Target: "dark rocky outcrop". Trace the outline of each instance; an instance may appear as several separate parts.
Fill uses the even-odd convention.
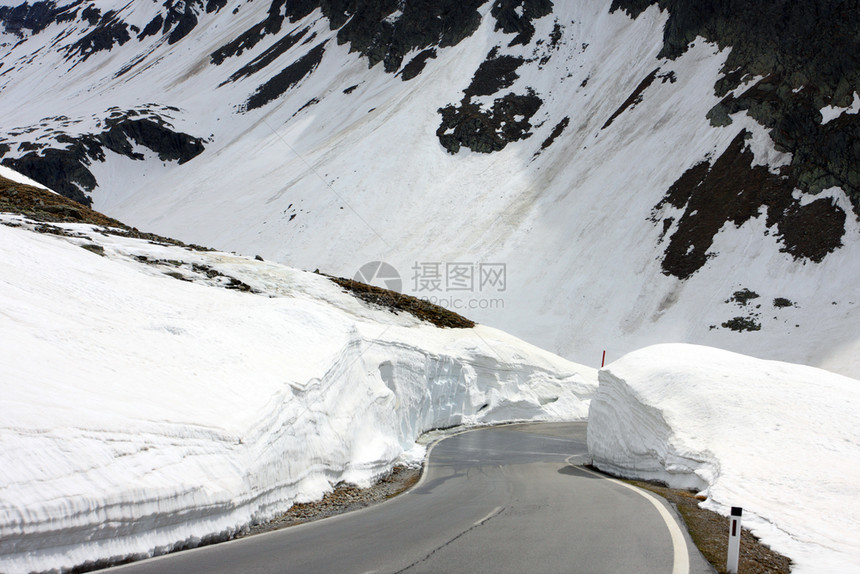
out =
[[[617,117],[630,107],[634,106],[641,101],[643,92],[651,85],[659,72],[659,68],[657,68],[644,78],[629,96],[609,118],[600,129],[603,130],[610,126]]]
[[[98,183],[89,168],[92,161],[104,161],[106,149],[135,160],[143,160],[145,156],[135,151],[135,144],[156,152],[161,161],[175,161],[181,164],[199,155],[204,149],[203,140],[185,133],[174,131],[171,125],[156,114],[149,112],[144,115],[137,111],[132,110],[125,112],[115,112],[104,122],[102,132],[85,134],[73,137],[65,134],[57,134],[50,148],[40,144],[34,149],[16,157],[10,157],[11,149],[2,150],[2,163],[65,196],[87,206],[92,205],[92,199],[86,194],[95,189]],[[19,151],[31,149],[25,145],[18,147]]]
[[[211,62],[216,65],[220,65],[227,59],[241,54],[246,50],[251,49],[265,37],[280,32],[283,22],[287,15],[282,12],[286,0],[273,0],[268,10],[266,19],[256,24],[211,54]],[[297,2],[299,6],[307,3]],[[295,4],[290,2],[291,7]]]
[[[510,93],[495,99],[492,106],[488,109],[472,100],[477,97],[493,95],[513,85],[520,76],[515,72],[524,61],[521,57],[498,55],[498,50],[494,48],[476,71],[469,86],[464,91],[464,96],[458,105],[449,105],[438,110],[443,119],[436,133],[442,146],[452,154],[457,153],[464,146],[476,152],[489,153],[502,150],[509,143],[530,137],[532,127],[530,120],[544,102],[530,89],[523,95]]]
[[[323,13],[331,22],[332,29],[338,29],[338,42],[350,44],[351,49],[363,53],[371,67],[382,61],[386,71],[392,73],[400,69],[405,55],[414,50],[453,46],[474,33],[480,25],[481,17],[478,10],[485,0],[410,0],[403,2],[396,0],[359,1],[355,0],[325,0],[320,2]],[[532,21],[552,13],[552,0],[496,0],[490,12],[497,21],[496,29],[517,34],[510,44],[529,44],[535,30]]]
[[[119,19],[118,15],[111,10],[100,17],[96,25],[84,36],[68,48],[66,59],[68,60],[77,57],[78,61],[84,61],[94,54],[103,51],[110,51],[114,45],[122,45],[131,39],[127,24]],[[89,15],[97,16],[97,10]],[[85,9],[84,17],[87,17]]]
[[[400,76],[403,81],[408,81],[419,75],[425,67],[429,59],[435,59],[437,55],[437,52],[435,48],[430,48],[424,50],[411,59],[400,71]]]
[[[283,37],[260,55],[236,72],[231,75],[229,79],[221,84],[232,82],[248,77],[263,69],[299,42],[308,32],[310,28],[304,28],[296,32],[291,33]]]
[[[470,99],[475,96],[491,95],[511,86],[519,77],[516,71],[524,62],[524,58],[505,55],[498,56],[498,51],[494,49],[488,54],[487,58],[479,67],[473,76],[469,86],[464,91],[465,96]]]
[[[208,14],[219,11],[227,5],[227,0],[185,0],[181,1],[167,0],[163,5],[165,9],[163,13],[156,14],[138,35],[138,40],[142,40],[147,37],[159,34],[168,36],[168,44],[174,44],[187,36],[198,24],[198,15],[204,11]]]
[[[326,42],[322,42],[305,55],[288,66],[258,88],[254,94],[248,99],[242,111],[248,111],[259,108],[279,97],[313,71],[319,65],[325,51]]]
[[[170,0],[164,4],[167,9],[167,13],[165,17],[162,32],[164,34],[168,34],[168,44],[174,44],[182,39],[196,27],[198,22],[195,6],[196,2],[181,1],[177,3]]]
[[[450,105],[439,110],[442,117],[442,122],[436,133],[442,146],[452,154],[459,152],[461,145],[479,153],[489,153],[503,150],[509,143],[530,137],[532,127],[530,120],[544,102],[533,92],[529,91],[526,95],[508,94],[495,100],[491,109],[485,109],[470,101],[463,101],[459,107]]]
[[[13,169],[50,188],[63,196],[87,206],[92,206],[92,200],[85,192],[92,191],[97,183],[95,177],[87,168],[90,163],[90,153],[97,155],[99,150],[89,138],[76,142],[66,149],[48,149],[42,153],[30,152],[18,158],[3,158],[2,164]]]
[[[78,55],[82,61],[97,52],[109,50],[116,44],[122,45],[131,38],[130,30],[137,35],[138,40],[161,34],[167,36],[168,44],[174,44],[188,35],[198,24],[198,15],[204,13],[208,14],[219,11],[227,5],[227,0],[167,0],[162,4],[163,11],[155,15],[142,31],[122,21],[114,11],[109,11],[103,15],[97,6],[90,4],[81,9],[84,4],[83,0],[73,0],[59,5],[53,0],[30,3],[26,2],[14,7],[0,7],[0,19],[6,32],[14,33],[20,36],[25,29],[36,35],[51,24],[79,20],[91,28],[80,40],[67,49],[67,58],[71,59]]]
[[[509,34],[517,34],[508,46],[529,44],[535,32],[533,20],[546,16],[552,13],[553,4],[551,0],[496,0],[493,5],[491,13],[497,20],[496,29]]]
[[[550,135],[542,142],[541,146],[540,151],[544,150],[550,147],[554,142],[564,131],[568,126],[570,121],[570,117],[565,117],[555,125]]]
[[[482,20],[477,10],[485,0],[410,0],[404,3],[397,0],[380,0],[360,2],[356,0],[324,0],[320,2],[324,16],[329,18],[332,29],[338,29],[338,43],[350,43],[351,50],[359,52],[368,59],[369,67],[382,62],[386,71],[392,73],[400,69],[405,55],[411,51],[435,46],[444,47],[455,45],[476,31]]]
[[[761,3],[737,0],[613,0],[612,10],[622,9],[634,17],[653,3],[670,13],[664,32],[664,45],[659,57],[676,58],[699,36],[731,50],[723,69],[723,77],[715,84],[715,93],[724,98],[708,115],[714,125],[729,125],[732,113],[744,111],[767,128],[778,150],[792,152],[791,172],[799,187],[812,194],[834,185],[842,188],[852,200],[856,214],[860,217],[860,115],[846,115],[822,125],[821,109],[827,106],[846,107],[852,104],[854,93],[860,90],[860,3],[840,0],[821,0],[814,2],[799,2],[792,0],[769,0]],[[737,96],[733,91],[751,81],[751,86]]]
[[[0,7],[0,19],[6,32],[21,36],[25,29],[36,35],[52,23],[69,21],[74,19],[83,0],[75,0],[60,6],[52,1],[42,1],[31,4],[26,2],[14,7],[4,6]]]
[[[775,229],[783,250],[798,260],[818,262],[841,245],[845,229],[846,213],[827,197],[805,203],[793,196],[796,183],[790,168],[784,168],[780,174],[771,173],[766,166],[753,165],[753,154],[744,143],[749,133],[742,130],[724,152],[713,164],[702,162],[687,170],[669,189],[666,196],[654,209],[652,220],[657,224],[662,219],[665,234],[675,222],[672,218],[661,219],[660,212],[667,205],[684,210],[665,250],[662,265],[664,274],[686,279],[702,267],[712,255],[709,251],[717,234],[727,221],[738,227],[766,211],[766,227]]]
[[[761,324],[754,318],[749,317],[737,316],[721,324],[722,327],[738,332],[747,331],[757,331],[761,330]]]
[[[138,40],[142,40],[147,37],[157,35],[164,25],[164,16],[161,14],[156,14],[144,28],[137,37]]]
[[[223,46],[211,54],[211,61],[218,66],[227,59],[253,47],[267,35],[279,33],[285,19],[296,22],[318,8],[329,21],[331,30],[338,30],[337,41],[341,44],[349,43],[351,51],[358,52],[367,58],[369,67],[382,63],[386,72],[393,73],[400,72],[402,80],[408,80],[420,74],[429,59],[435,57],[435,49],[453,46],[477,31],[482,19],[478,9],[487,0],[316,0],[302,0],[298,1],[272,0],[266,19],[253,26],[231,42]],[[551,0],[499,0],[493,5],[492,14],[497,20],[497,29],[518,34],[510,44],[527,44],[534,33],[533,20],[551,13],[552,4]],[[421,52],[404,65],[405,55],[417,50]]]

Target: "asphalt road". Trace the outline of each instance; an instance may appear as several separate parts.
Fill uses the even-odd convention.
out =
[[[260,574],[307,573],[507,573],[702,574],[714,572],[691,543],[677,516],[664,500],[575,466],[577,455],[586,455],[585,423],[537,423],[471,431],[445,439],[433,448],[423,479],[415,488],[388,502],[356,512],[222,544],[182,552],[113,569],[119,574],[224,573]]]

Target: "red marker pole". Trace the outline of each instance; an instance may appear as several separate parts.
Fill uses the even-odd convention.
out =
[[[741,531],[741,525],[742,507],[732,507],[731,512],[729,530],[728,552],[726,569],[728,573],[734,574],[738,574],[739,554]]]
[[[605,364],[606,351],[604,349],[603,353],[601,365],[601,368],[603,368]]]

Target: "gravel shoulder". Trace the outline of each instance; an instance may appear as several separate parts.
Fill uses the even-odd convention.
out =
[[[368,507],[385,501],[405,491],[418,482],[422,472],[422,467],[403,466],[394,466],[390,473],[382,477],[369,488],[360,488],[351,484],[341,483],[335,486],[333,491],[324,495],[321,501],[294,504],[287,512],[267,522],[253,526],[238,538],[263,533],[317,520]]]
[[[726,573],[726,563],[729,528],[729,519],[712,511],[701,508],[699,504],[703,499],[692,492],[674,489],[650,482],[627,480],[630,484],[655,493],[663,497],[676,507],[683,518],[694,542],[704,556],[720,574]],[[738,569],[745,574],[789,574],[791,570],[791,559],[776,552],[762,542],[745,528],[742,528]]]

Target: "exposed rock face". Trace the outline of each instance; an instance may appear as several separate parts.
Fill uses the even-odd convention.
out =
[[[729,125],[731,114],[744,111],[767,128],[778,150],[792,152],[791,172],[799,187],[813,194],[833,186],[841,187],[851,198],[856,214],[860,217],[860,114],[845,114],[823,125],[820,110],[826,106],[849,107],[860,86],[860,5],[836,0],[809,2],[774,0],[762,3],[737,0],[613,0],[612,9],[623,9],[634,17],[653,3],[670,12],[660,57],[674,58],[685,52],[690,43],[699,36],[731,50],[723,70],[723,77],[715,86],[715,93],[724,99],[708,114],[713,125]]]
[[[305,55],[288,66],[279,73],[258,88],[256,92],[247,100],[243,111],[249,111],[263,106],[279,97],[313,71],[319,64],[324,54],[326,42],[322,42]]]
[[[143,160],[144,156],[134,150],[134,143],[158,154],[159,160],[183,163],[199,155],[204,149],[204,140],[175,130],[156,112],[169,113],[170,109],[156,110],[144,109],[123,111],[115,110],[101,123],[101,132],[71,136],[59,131],[41,135],[36,143],[28,142],[18,145],[17,154],[13,155],[10,146],[6,143],[0,150],[3,164],[47,186],[65,196],[88,206],[93,202],[87,194],[96,187],[97,182],[89,168],[92,161],[105,161],[105,149],[135,160]]]
[[[432,46],[446,47],[455,45],[473,33],[480,26],[481,17],[477,10],[486,0],[411,0],[407,3],[396,0],[374,0],[360,2],[356,0],[324,0],[319,3],[324,15],[330,20],[332,29],[338,29],[338,42],[350,44],[351,50],[357,51],[367,57],[370,67],[382,62],[386,71],[392,73],[400,69],[405,54],[415,49],[425,49]]]
[[[308,15],[317,7],[329,21],[332,30],[338,30],[337,39],[340,44],[349,43],[351,50],[362,53],[371,68],[381,62],[386,72],[393,73],[400,71],[404,80],[412,79],[420,73],[429,58],[435,57],[435,49],[453,46],[474,33],[482,20],[478,10],[487,0],[377,0],[360,2],[356,0],[303,0],[284,4],[286,0],[272,0],[267,18],[212,54],[212,62],[219,65],[226,59],[252,47],[268,34],[278,34],[285,20],[294,22]],[[532,20],[551,14],[553,3],[549,0],[496,0],[490,13],[497,19],[496,29],[516,35],[509,45],[529,44],[535,30]],[[422,51],[404,65],[404,56],[416,50]]]
[[[267,18],[212,54],[212,63],[219,64],[229,57],[241,54],[243,50],[251,48],[265,36],[279,33],[285,20],[295,22],[318,8],[329,21],[332,30],[338,30],[337,39],[340,44],[349,43],[351,50],[366,56],[370,67],[382,62],[386,71],[392,73],[401,69],[405,55],[416,49],[452,46],[474,33],[481,21],[477,8],[486,0],[413,0],[406,2],[395,0],[377,0],[360,2],[356,0],[328,0],[288,2],[285,7],[285,0],[273,0],[269,8]]]
[[[219,11],[227,4],[226,0],[186,0],[180,1],[168,0],[163,3],[164,13],[157,14],[144,28],[138,35],[138,40],[142,40],[147,37],[159,34],[168,36],[168,43],[173,44],[179,41],[198,25],[198,14],[204,12],[208,14]]]
[[[535,154],[537,155],[542,151],[550,147],[554,142],[564,131],[568,127],[570,120],[570,118],[566,116],[559,123],[555,125],[549,137],[544,140],[541,145],[541,149]]]
[[[616,118],[629,108],[634,106],[641,101],[643,92],[651,85],[659,72],[659,68],[657,68],[644,78],[625,101],[621,105],[609,118],[600,129],[606,129],[613,123]]]
[[[494,48],[476,71],[469,86],[464,91],[464,97],[458,106],[450,105],[438,110],[442,117],[442,122],[436,133],[442,145],[451,153],[457,153],[463,145],[475,152],[488,153],[501,150],[510,142],[530,137],[531,125],[529,121],[542,104],[542,100],[530,89],[523,95],[510,93],[495,99],[492,106],[488,108],[473,102],[473,98],[495,94],[513,85],[520,76],[515,72],[524,62],[524,58],[498,54],[498,50]]]
[[[421,73],[426,65],[428,60],[436,58],[437,53],[435,48],[429,48],[424,50],[414,57],[403,67],[399,73],[402,80],[405,81],[412,79]]]
[[[213,64],[220,65],[228,58],[240,55],[245,51],[252,48],[267,35],[280,32],[284,19],[289,16],[291,20],[305,16],[311,11],[309,6],[305,6],[306,2],[291,3],[290,7],[294,10],[287,9],[287,14],[282,13],[285,0],[273,0],[268,10],[266,19],[256,24],[211,54],[211,60]],[[299,14],[295,14],[296,6],[300,6]]]
[[[842,245],[846,218],[846,213],[829,199],[818,199],[806,204],[794,198],[795,180],[786,174],[773,174],[764,166],[755,166],[753,153],[744,145],[748,132],[741,131],[728,148],[713,164],[702,162],[687,170],[668,191],[666,197],[655,207],[652,217],[656,223],[662,220],[664,235],[672,230],[662,263],[663,273],[683,279],[688,278],[706,263],[714,238],[727,221],[739,226],[767,211],[767,228],[774,228],[785,251],[797,259],[819,262],[829,253]],[[666,205],[685,210],[676,223],[673,218],[660,215]]]
[[[132,30],[113,10],[102,14],[101,9],[92,3],[76,0],[59,5],[53,0],[31,3],[26,2],[14,7],[0,7],[0,19],[6,32],[14,33],[22,37],[25,30],[36,35],[54,22],[71,22],[78,21],[90,29],[82,38],[67,48],[67,59],[83,61],[96,53],[110,50],[116,45],[123,45],[131,39],[134,32],[139,40],[158,34],[165,35],[169,44],[174,44],[186,36],[198,23],[197,13],[215,13],[226,5],[226,0],[168,0],[163,3],[163,13],[158,13],[142,30]]]
[[[496,0],[493,5],[491,13],[497,20],[496,30],[500,30],[509,34],[517,34],[508,46],[521,45],[526,45],[530,43],[535,32],[532,20],[546,16],[552,13],[553,4],[551,0]]]
[[[81,15],[91,23],[95,22],[93,29],[68,49],[67,59],[75,59],[79,62],[84,61],[97,52],[111,50],[114,45],[122,45],[131,39],[127,24],[121,21],[115,12],[109,11],[102,16],[97,8],[88,7]]]
[[[530,137],[532,124],[528,122],[541,106],[542,100],[532,92],[523,95],[509,94],[495,100],[492,107],[488,109],[474,103],[467,97],[457,106],[450,105],[438,110],[442,117],[442,123],[436,132],[441,144],[451,153],[457,153],[463,145],[475,152],[488,153],[502,150],[509,143]]]
[[[220,85],[223,85],[229,82],[234,82],[249,77],[263,69],[290,49],[306,36],[309,28],[304,28],[296,32],[285,35],[259,56],[230,76],[231,77]],[[231,47],[224,47],[210,56],[213,63],[219,64],[235,50],[241,50],[240,46],[236,45]],[[309,39],[313,39],[313,34]]]
[[[0,6],[0,19],[6,32],[22,36],[25,30],[35,33],[41,32],[45,27],[54,22],[67,22],[73,20],[78,12],[78,8],[84,0],[77,0],[59,8],[54,1],[44,1],[31,4],[26,2],[14,7]]]

